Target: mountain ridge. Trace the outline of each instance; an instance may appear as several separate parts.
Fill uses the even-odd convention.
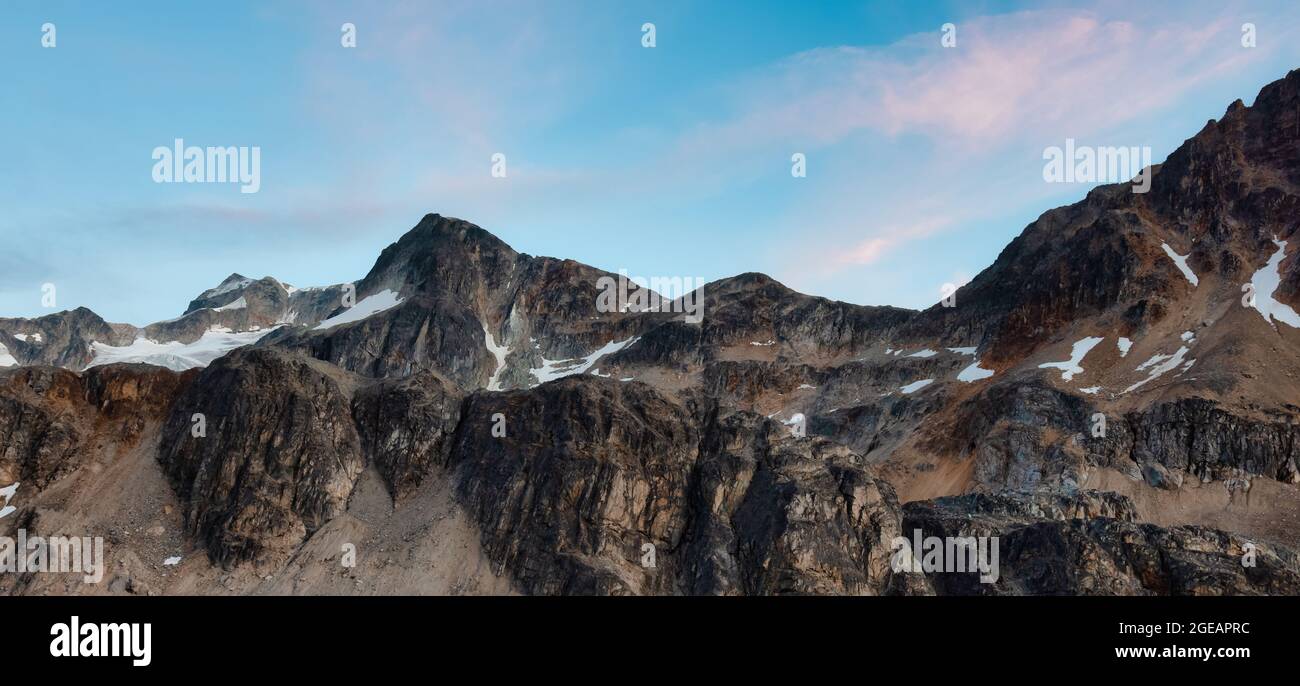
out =
[[[1252,107],[1236,102],[1152,170],[1149,194],[1118,184],[1094,188],[1079,202],[1042,213],[946,306],[918,310],[850,304],[795,292],[767,275],[749,272],[705,284],[699,322],[675,308],[601,312],[599,280],[619,276],[570,260],[526,255],[470,222],[430,213],[383,250],[362,280],[311,291],[233,274],[192,301],[183,317],[141,329],[110,324],[84,308],[34,320],[0,320],[0,340],[21,364],[0,371],[0,483],[23,483],[18,513],[3,526],[105,530],[121,553],[107,592],[512,592],[554,594],[1214,594],[1300,592],[1300,330],[1288,322],[1300,281],[1295,242],[1300,222],[1300,143],[1283,132],[1300,129],[1300,70],[1263,89]],[[952,537],[993,532],[1012,546],[996,581],[895,568],[889,542],[912,529]],[[0,580],[5,593],[90,592],[41,579]],[[104,354],[129,361],[136,348],[187,372],[136,364],[94,364]],[[369,552],[359,573],[336,563],[344,542]],[[104,504],[79,507],[78,493],[107,494]],[[178,570],[160,567],[164,554],[186,558]],[[1261,555],[1257,568],[1240,563],[1249,549]]]

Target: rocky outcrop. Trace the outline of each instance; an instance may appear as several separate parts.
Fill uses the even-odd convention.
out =
[[[1133,522],[1134,508],[1120,495],[1085,492],[1069,499],[1056,494],[1033,496],[1001,494],[994,496],[963,496],[905,505],[902,529],[936,537],[997,537],[998,571],[996,582],[982,584],[976,572],[923,572],[938,594],[977,595],[1229,595],[1294,594],[1300,591],[1300,560],[1294,551],[1232,534],[1197,526],[1164,527]]]
[[[360,441],[351,416],[347,376],[312,360],[274,349],[244,348],[224,357],[203,371],[177,401],[161,433],[159,459],[177,494],[185,501],[187,532],[201,542],[214,562],[227,567],[243,561],[272,562],[285,558],[303,539],[341,511],[364,464]]]
[[[353,415],[367,459],[376,466],[394,499],[400,499],[415,491],[429,476],[447,465],[453,435],[461,417],[461,394],[454,384],[429,371],[422,371],[404,379],[380,382],[358,392],[352,404]]]
[[[975,460],[974,480],[983,490],[1031,490],[1054,487],[1069,492],[1082,483],[1085,470],[1091,466],[1111,467],[1141,478],[1154,487],[1176,490],[1186,477],[1248,486],[1250,478],[1261,476],[1287,483],[1300,483],[1300,426],[1287,414],[1242,413],[1230,411],[1221,404],[1204,398],[1182,398],[1123,413],[1109,411],[1094,399],[1068,393],[1041,382],[997,383],[962,405],[953,424],[957,430],[938,432],[926,444],[936,452]]]
[[[1141,412],[1132,412],[1127,415],[1115,442],[1121,449],[1128,443],[1131,459],[1141,465],[1156,464],[1208,481],[1258,475],[1289,483],[1300,483],[1300,427],[1293,416],[1247,417],[1227,411],[1217,403],[1206,399],[1190,398],[1157,405]]]
[[[711,423],[702,443],[702,451],[691,493],[692,522],[690,542],[684,551],[686,574],[681,590],[694,594],[800,594],[879,595],[891,585],[888,541],[898,534],[899,513],[892,487],[873,476],[860,457],[845,448],[822,440],[791,437],[785,428],[750,413],[737,413]]]

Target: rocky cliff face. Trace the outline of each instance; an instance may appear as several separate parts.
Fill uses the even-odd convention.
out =
[[[231,354],[203,371],[176,401],[160,435],[158,459],[179,496],[186,502],[186,531],[204,545],[215,563],[231,565],[246,561],[272,563],[295,548],[306,536],[340,513],[364,464],[360,440],[352,421],[346,381],[341,374],[294,355],[275,350],[245,349]]]
[[[459,496],[481,522],[487,553],[506,569],[516,569],[523,587],[533,593],[880,594],[889,584],[888,552],[881,538],[898,533],[898,507],[890,486],[873,478],[861,459],[844,448],[823,441],[795,440],[775,423],[750,413],[699,416],[644,384],[576,378],[548,384],[528,393],[476,394],[466,403],[465,419],[452,452]],[[493,416],[505,420],[505,436],[492,436]]]

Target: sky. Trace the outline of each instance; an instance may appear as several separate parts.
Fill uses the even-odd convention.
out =
[[[477,223],[523,253],[567,258],[636,276],[720,278],[759,270],[802,292],[865,305],[929,306],[992,263],[1004,246],[1044,211],[1082,199],[1094,184],[1045,182],[1043,152],[1053,145],[1148,146],[1157,163],[1240,98],[1250,105],[1260,88],[1300,66],[1300,2],[1000,2],[530,1],[118,3],[9,0],[0,9],[0,316],[32,317],[85,305],[110,320],[140,325],[178,316],[190,300],[234,272],[310,287],[361,279],[382,250],[432,211]],[[236,183],[155,183],[153,151],[180,138],[188,145],[259,148],[260,188],[244,194]],[[355,25],[356,47],[342,46],[344,23]],[[45,283],[57,287],[55,308],[42,301]],[[806,176],[791,174],[795,153],[804,155]],[[1254,24],[1254,47],[1242,45],[1245,23]],[[496,154],[505,158],[505,177],[492,175]],[[646,22],[654,25],[654,47],[644,46]]]

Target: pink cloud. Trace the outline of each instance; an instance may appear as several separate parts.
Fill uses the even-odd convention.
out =
[[[758,142],[794,138],[828,146],[863,131],[897,135],[914,133],[977,149],[1024,136],[1027,132],[1066,130],[1082,133],[1129,120],[1168,105],[1209,78],[1261,57],[1264,52],[1241,49],[1237,22],[1221,16],[1171,25],[1164,16],[1143,20],[1107,20],[1085,11],[1050,10],[972,19],[957,26],[957,47],[942,48],[938,26],[934,32],[910,36],[884,48],[841,47],[821,48],[796,55],[768,70],[751,76],[743,87],[737,114],[730,119],[701,127],[681,140],[681,147],[693,153],[751,146]]]
[[[910,224],[884,226],[874,230],[876,234],[837,254],[832,261],[838,265],[871,265],[899,245],[914,240],[932,235],[952,225],[953,221],[950,216],[937,216],[927,218]]]

